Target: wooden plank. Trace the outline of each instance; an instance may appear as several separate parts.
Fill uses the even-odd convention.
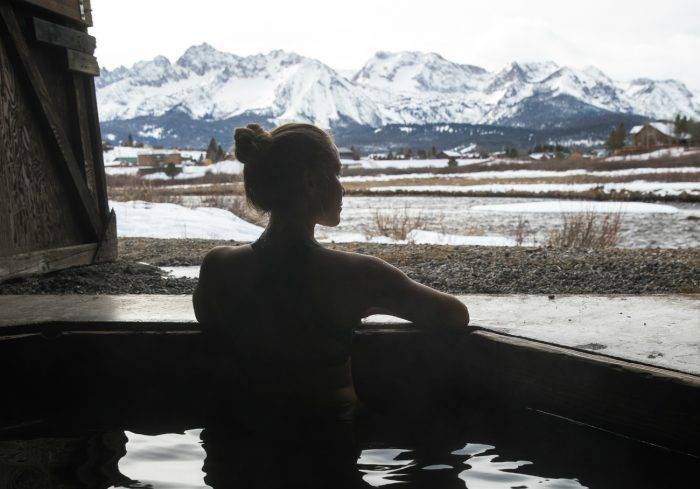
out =
[[[94,164],[92,154],[92,147],[90,139],[90,133],[87,118],[87,109],[84,91],[85,87],[83,82],[84,77],[78,74],[73,74],[72,81],[75,99],[76,119],[78,133],[80,141],[80,155],[83,165],[83,174],[87,185],[94,198],[95,192]]]
[[[33,20],[35,40],[57,46],[63,47],[91,55],[94,53],[96,46],[96,38],[84,32],[57,24],[35,17]]]
[[[115,211],[112,209],[109,215],[105,228],[105,232],[100,243],[94,259],[95,264],[96,263],[108,262],[117,260],[118,254],[117,225]]]
[[[87,244],[14,255],[0,258],[0,282],[10,279],[41,273],[46,273],[76,266],[92,264],[98,246],[96,242]]]
[[[97,60],[94,56],[70,49],[66,49],[68,69],[70,71],[95,76],[99,76],[100,72],[99,66]]]
[[[7,4],[0,4],[0,16],[12,41],[10,45],[16,50],[16,57],[30,82],[28,85],[36,98],[44,121],[53,134],[55,143],[62,158],[63,165],[67,171],[69,179],[80,201],[82,211],[90,226],[91,234],[96,241],[102,235],[102,224],[93,199],[88,189],[67,138],[60,123],[59,117],[54,110],[52,102],[43,79],[22,34],[18,21],[11,6]]]
[[[24,3],[29,4],[78,22],[85,23],[82,4],[81,0],[18,0]]]
[[[84,79],[86,88],[87,106],[87,111],[90,124],[90,128],[95,176],[95,182],[97,194],[97,198],[103,222],[107,219],[110,213],[108,199],[106,181],[106,176],[103,158],[101,131],[99,121],[98,106],[96,98],[96,91],[94,77],[88,77]],[[116,249],[113,254],[116,256]]]
[[[88,26],[93,26],[91,0],[82,0],[81,5],[82,3],[82,12],[84,23]]]
[[[456,375],[470,378],[479,385],[470,384],[464,394],[472,396],[472,402],[502,402],[509,405],[522,405],[687,453],[700,454],[700,377],[656,367],[630,362],[488,331],[477,331],[465,338],[462,348],[462,366],[455,369]]]

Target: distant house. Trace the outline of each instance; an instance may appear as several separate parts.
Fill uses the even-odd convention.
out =
[[[461,158],[462,154],[456,151],[452,151],[446,150],[445,151],[441,151],[435,156],[440,159],[452,159]]]
[[[137,161],[138,166],[161,166],[171,163],[178,165],[182,162],[182,158],[179,152],[175,152],[173,153],[150,153],[138,154]]]
[[[338,151],[340,158],[340,159],[353,160],[357,159],[358,154],[357,156],[356,152],[349,148],[343,147],[337,147]]]
[[[113,161],[118,162],[119,167],[120,166],[136,166],[137,164],[137,157],[132,157],[120,156],[122,157],[118,157]]]
[[[534,153],[530,153],[529,156],[531,159],[538,160],[548,160],[556,158],[556,154],[552,152],[536,152]]]
[[[690,134],[684,133],[679,135],[675,134],[674,124],[666,122],[650,122],[645,124],[636,126],[631,129],[630,134],[632,141],[634,147],[642,149],[671,146],[675,145],[686,144],[691,138]]]

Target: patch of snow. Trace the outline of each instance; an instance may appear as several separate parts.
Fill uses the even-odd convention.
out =
[[[479,205],[471,207],[471,211],[483,212],[487,211],[498,212],[531,213],[677,213],[679,209],[670,205],[636,202],[579,201],[559,200],[550,200],[552,201],[530,202],[507,204],[497,204]]]
[[[135,166],[131,167],[111,166],[106,166],[105,171],[106,175],[137,175],[140,168]]]
[[[516,246],[517,243],[511,238],[496,236],[473,236],[446,234],[432,231],[422,230],[413,230],[408,234],[407,241],[411,243],[418,244],[453,245],[454,246]]]
[[[117,215],[117,226],[118,236],[129,237],[174,238],[215,239],[233,240],[247,242],[256,240],[264,229],[247,222],[227,210],[215,208],[201,208],[191,209],[180,205],[164,203],[151,203],[140,201],[120,202],[110,201],[110,205],[115,211]]]
[[[185,180],[199,178],[203,177],[207,174],[223,174],[240,175],[243,171],[243,164],[238,161],[232,160],[226,160],[206,166],[186,166],[182,167],[182,172],[175,176],[175,180]],[[163,171],[142,176],[145,180],[171,180]]]
[[[670,148],[664,148],[645,153],[620,156],[611,156],[604,159],[604,161],[610,162],[619,161],[643,161],[652,159],[667,158],[674,158],[686,155],[699,154],[700,150],[696,149],[680,147],[674,147]]]
[[[363,168],[372,169],[395,168],[405,169],[416,168],[440,168],[448,166],[446,159],[408,159],[386,160],[378,160],[362,159],[355,163]],[[462,158],[457,160],[458,166],[465,166],[493,161],[489,158],[477,159],[466,159]]]
[[[528,193],[567,192],[582,192],[600,188],[603,192],[624,191],[643,192],[661,196],[670,195],[678,195],[684,192],[693,195],[700,193],[700,182],[649,182],[640,180],[629,182],[600,184],[596,183],[572,184],[499,184],[477,185],[420,185],[373,187],[367,189],[372,192],[421,192],[442,193],[446,194],[457,193],[463,194],[488,192],[493,193],[523,192]]]
[[[412,173],[388,175],[350,176],[340,178],[341,182],[365,182],[403,180],[412,179],[450,179],[454,178],[467,179],[509,179],[532,178],[568,177],[585,175],[597,177],[618,177],[634,175],[677,173],[700,173],[700,167],[676,167],[674,168],[635,168],[622,170],[600,171],[590,171],[582,169],[558,171],[542,170],[510,170],[481,172],[437,174],[433,173]]]

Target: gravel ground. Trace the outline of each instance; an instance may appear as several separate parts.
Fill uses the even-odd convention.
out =
[[[411,277],[421,282],[450,293],[489,293],[500,294],[519,293],[542,294],[616,294],[699,293],[700,289],[700,248],[686,249],[618,249],[602,251],[577,251],[528,248],[461,247],[422,245],[383,245],[359,244],[330,245],[334,249],[356,252],[377,256],[399,267]],[[199,265],[206,252],[214,246],[236,244],[232,242],[208,240],[120,238],[119,243],[120,260],[114,263],[70,269],[44,276],[17,280],[0,284],[0,294],[96,293],[101,294],[179,294],[192,293],[197,279],[164,277],[159,269],[139,262],[162,266]]]

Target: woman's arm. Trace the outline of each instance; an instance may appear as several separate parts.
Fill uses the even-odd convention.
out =
[[[381,313],[391,314],[410,321],[420,327],[447,329],[461,329],[467,326],[469,322],[469,315],[467,307],[454,297],[421,284],[412,280],[401,271],[380,259],[368,257],[366,272],[366,280],[369,304],[366,310],[366,315]]]

